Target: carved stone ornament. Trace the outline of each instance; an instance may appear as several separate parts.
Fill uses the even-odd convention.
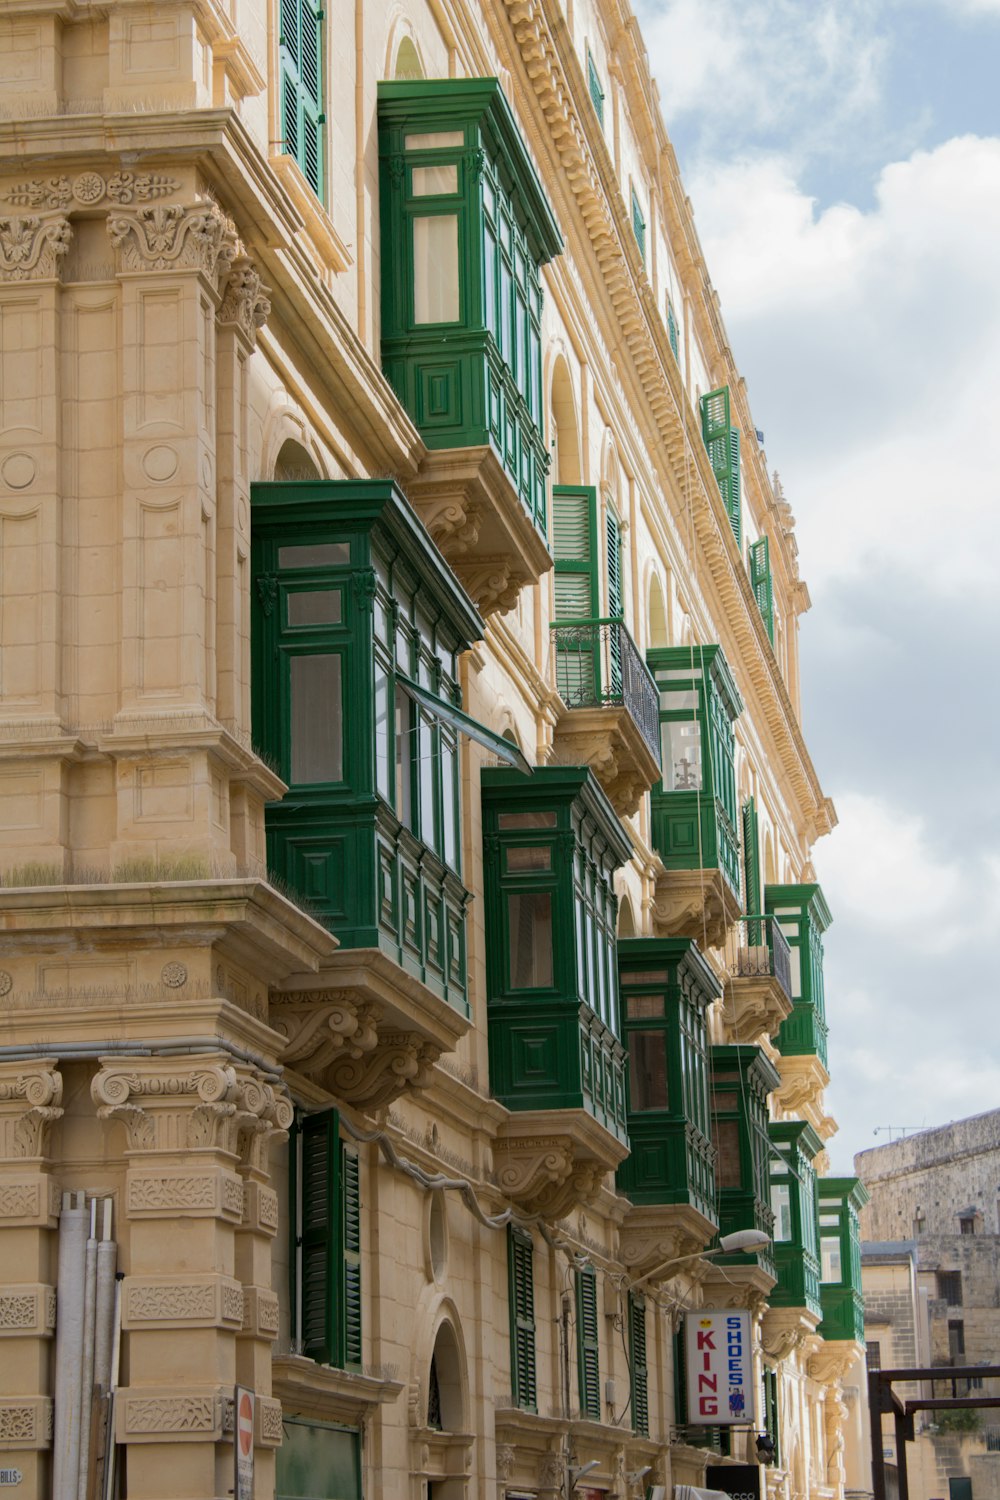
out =
[[[0,281],[5,283],[49,279],[57,277],[60,261],[68,252],[72,233],[69,221],[62,215],[54,214],[45,216],[0,217]]]
[[[833,1388],[845,1378],[858,1356],[860,1348],[852,1341],[844,1341],[824,1342],[810,1355],[808,1365],[808,1375],[819,1383]]]
[[[176,269],[192,269],[200,271],[218,285],[238,255],[236,235],[231,223],[214,203],[201,202],[191,205],[153,205],[140,207],[129,213],[112,213],[107,220],[107,229],[112,245],[118,253],[120,270],[124,272],[152,272]]]
[[[190,1060],[186,1068],[183,1059],[130,1058],[101,1058],[102,1070],[92,1080],[91,1092],[101,1118],[121,1119],[125,1124],[131,1151],[209,1149],[240,1156],[246,1165],[261,1167],[267,1137],[290,1128],[293,1106],[269,1084],[258,1079],[249,1068],[234,1065],[223,1055]]]
[[[54,1407],[52,1397],[38,1396],[0,1399],[0,1450],[18,1448],[38,1450],[48,1448],[52,1441]]]
[[[252,260],[244,256],[238,256],[233,262],[226,284],[218,316],[219,323],[225,325],[235,325],[250,343],[254,343],[258,329],[263,327],[271,308],[268,295],[269,289],[264,286],[259,273]]]
[[[281,1063],[305,1074],[345,1101],[370,1111],[391,1103],[400,1093],[425,1088],[431,1080],[433,1066],[441,1054],[441,1048],[412,1032],[384,1029],[381,1009],[358,992],[347,988],[272,996],[269,1024],[287,1041],[279,1056]]]
[[[562,1454],[549,1452],[542,1455],[538,1465],[538,1483],[541,1488],[556,1489],[561,1490],[566,1472],[566,1463]]]
[[[608,1168],[607,1164],[577,1153],[573,1140],[568,1137],[523,1138],[497,1144],[493,1149],[497,1182],[503,1194],[528,1210],[554,1220],[562,1218],[574,1207],[592,1200],[598,1191]]]
[[[499,1480],[504,1481],[509,1479],[513,1471],[515,1456],[515,1450],[513,1446],[505,1444],[499,1444],[496,1450],[496,1460],[497,1476]]]
[[[345,1057],[333,1062],[327,1071],[326,1078],[329,1089],[341,1098],[359,1107],[370,1111],[382,1108],[398,1096],[404,1089],[417,1090],[428,1086],[431,1081],[434,1064],[441,1055],[441,1049],[423,1041],[416,1033],[379,1033],[377,1050],[357,1059]]]
[[[71,179],[66,176],[43,179],[35,178],[11,187],[5,196],[8,203],[33,208],[67,208],[74,202],[87,207],[107,199],[116,204],[127,205],[134,201],[143,202],[169,195],[180,188],[178,179],[151,173],[118,172],[106,177],[95,171],[87,171]]]
[[[21,1160],[43,1157],[46,1151],[48,1127],[62,1116],[61,1102],[63,1086],[62,1076],[57,1070],[57,1059],[41,1058],[33,1062],[8,1063],[0,1064],[0,1160]]]

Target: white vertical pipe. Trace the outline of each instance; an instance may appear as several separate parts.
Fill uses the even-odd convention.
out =
[[[83,1193],[64,1193],[59,1228],[56,1347],[56,1380],[54,1426],[53,1500],[77,1500],[81,1407],[81,1369],[84,1333],[84,1295],[88,1214]]]
[[[106,1395],[110,1389],[115,1277],[117,1256],[117,1246],[111,1238],[111,1218],[112,1200],[108,1198],[103,1201],[103,1225],[97,1251],[97,1291],[95,1324],[94,1383]]]
[[[90,1236],[87,1241],[85,1257],[84,1320],[83,1354],[81,1364],[81,1399],[80,1444],[77,1489],[77,1500],[87,1500],[89,1473],[93,1400],[98,1242],[97,1237],[97,1199],[93,1198],[90,1207]]]

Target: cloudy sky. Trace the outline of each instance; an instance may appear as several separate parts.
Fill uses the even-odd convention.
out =
[[[815,863],[834,916],[825,960],[833,1078],[828,1101],[842,1128],[830,1151],[835,1170],[850,1171],[852,1153],[889,1140],[883,1126],[927,1127],[1000,1105],[1000,709],[1000,207],[1000,0],[638,0],[638,12],[730,339],[748,381],[754,418],[797,517],[801,564],[814,604],[802,623],[805,728],[825,789],[836,801],[841,826],[816,848]]]

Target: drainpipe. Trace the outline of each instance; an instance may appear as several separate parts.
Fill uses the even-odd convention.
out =
[[[54,1444],[53,1500],[77,1500],[80,1450],[81,1392],[81,1371],[84,1337],[84,1299],[88,1216],[85,1193],[64,1193],[59,1225]]]
[[[91,1432],[94,1386],[94,1357],[95,1351],[97,1271],[98,1244],[97,1237],[97,1198],[92,1198],[90,1204],[90,1232],[85,1251],[84,1322],[81,1386],[80,1448],[77,1490],[77,1500],[88,1500]]]
[[[114,1470],[114,1435],[112,1419],[111,1385],[115,1314],[117,1245],[111,1240],[113,1200],[109,1197],[102,1201],[101,1237],[97,1249],[96,1326],[94,1357],[94,1397],[100,1404],[100,1425],[104,1432],[104,1448],[103,1469],[98,1467],[94,1495],[104,1496],[106,1486],[106,1475]]]

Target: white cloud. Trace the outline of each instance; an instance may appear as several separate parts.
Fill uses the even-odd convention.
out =
[[[815,852],[819,875],[834,914],[857,931],[880,935],[890,944],[905,943],[908,954],[941,955],[973,943],[994,945],[1000,937],[1000,861],[971,852],[961,860],[947,860],[936,851],[923,816],[869,794],[850,791],[836,794],[839,825]],[[865,748],[862,729],[858,747]]]
[[[840,123],[875,105],[880,96],[880,71],[886,48],[877,26],[880,7],[865,0],[751,0],[648,0],[637,9],[655,74],[660,76],[663,106],[668,125],[683,116],[697,116],[702,139],[724,141],[736,127],[741,137],[760,131],[772,131],[794,121],[804,144],[836,136]],[[683,58],[683,67],[672,66],[675,58]]]
[[[961,137],[883,168],[869,212],[843,203],[817,213],[815,202],[798,187],[788,159],[773,157],[731,161],[697,173],[690,185],[701,236],[736,352],[749,379],[754,409],[799,520],[804,571],[817,596],[831,580],[887,567],[910,577],[923,596],[955,599],[1000,592],[1000,549],[983,546],[997,502],[996,465],[988,437],[1000,397],[1000,279],[996,274],[996,246],[1000,241],[1000,138]]]

